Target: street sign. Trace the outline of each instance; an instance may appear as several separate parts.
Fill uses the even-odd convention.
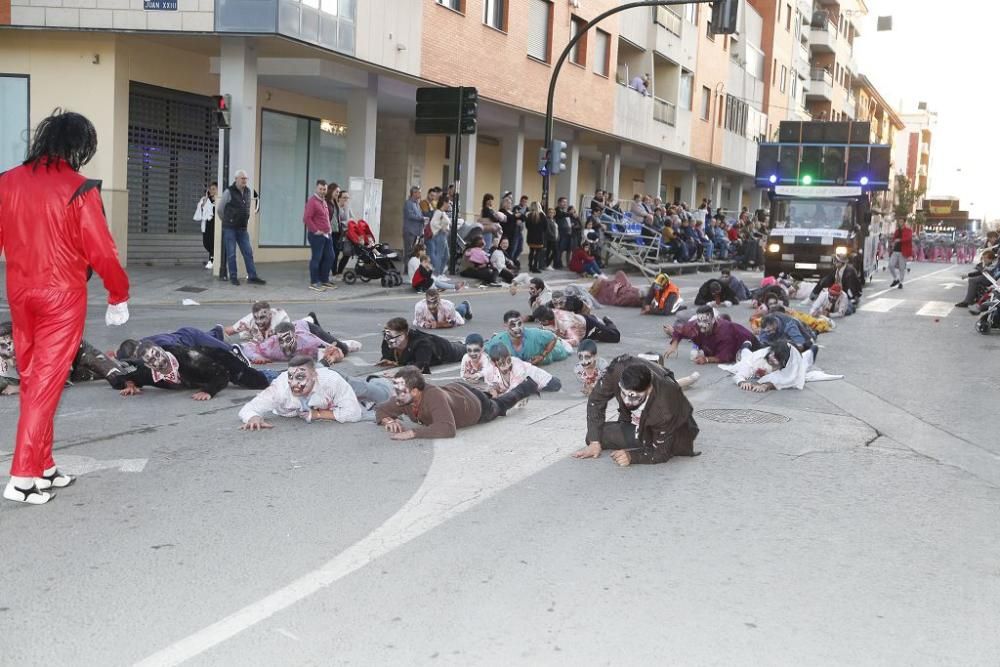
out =
[[[415,122],[415,130],[416,134],[439,134],[448,135],[455,134],[457,129],[462,134],[475,134],[477,125],[476,119],[463,119],[460,121],[455,118],[418,118]]]
[[[478,89],[471,87],[426,87],[417,89],[416,102],[416,117],[415,130],[417,134],[475,134],[477,127],[478,101]]]

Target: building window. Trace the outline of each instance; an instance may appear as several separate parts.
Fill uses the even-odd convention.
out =
[[[605,77],[609,76],[610,62],[610,34],[597,28],[595,35],[596,35],[595,42],[594,72]]]
[[[484,0],[484,23],[498,30],[506,31],[507,27],[507,2],[504,0]]]
[[[685,4],[683,7],[683,19],[689,23],[696,25],[698,17],[698,5],[694,4]]]
[[[712,31],[712,24],[710,20],[706,20],[706,35],[709,40],[715,42],[715,36]]]
[[[4,120],[0,125],[0,173],[17,165],[25,159],[28,145],[29,121],[29,80],[27,76],[6,76],[0,76],[0,117]]]
[[[465,0],[436,0],[437,4],[448,8],[458,12],[464,13],[465,9]]]
[[[700,116],[702,120],[707,121],[710,119],[710,109],[712,93],[711,89],[703,85],[702,91]]]
[[[529,0],[528,25],[527,41],[528,45],[528,56],[543,62],[549,62],[551,57],[551,49],[552,3],[547,0]]]
[[[305,247],[307,243],[304,227],[295,212],[301,211],[318,178],[347,185],[346,157],[346,128],[331,122],[266,110],[262,113],[261,136],[260,214],[260,245],[276,247]]]
[[[725,105],[725,129],[744,137],[747,137],[747,126],[749,111],[749,105],[745,102],[737,98],[727,94]]]
[[[791,28],[792,16],[793,14],[791,4],[786,5],[786,31],[790,32]]]
[[[693,102],[693,96],[694,78],[693,73],[682,70],[680,82],[679,105],[682,109],[691,110]]]
[[[781,16],[782,6],[780,2],[779,2],[776,7],[777,7],[777,16],[776,20],[779,24],[781,20]]]
[[[570,53],[569,58],[571,62],[581,66],[586,66],[587,47],[588,35],[584,32],[582,37],[574,46]],[[585,20],[574,16],[571,20],[571,38],[574,38],[583,31],[587,23]]]
[[[782,65],[781,68],[780,91],[781,93],[785,93],[786,89],[787,71],[786,66]]]

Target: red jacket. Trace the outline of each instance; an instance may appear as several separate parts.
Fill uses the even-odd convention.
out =
[[[108,292],[110,305],[127,301],[129,297],[129,280],[119,261],[117,250],[109,230],[100,194],[100,181],[89,180],[72,169],[65,161],[57,160],[50,163],[16,167],[0,175],[0,248],[6,256],[8,293],[19,288],[43,288],[59,290],[86,290],[88,265],[101,277]]]
[[[912,229],[904,227],[899,227],[895,232],[893,238],[894,243],[898,240],[901,246],[900,250],[903,256],[909,258],[914,256],[912,245]]]
[[[317,234],[331,234],[330,212],[325,200],[320,198],[315,195],[311,195],[306,204],[303,216],[303,220],[304,224],[310,233]]]
[[[577,273],[584,273],[584,265],[595,258],[582,247],[577,247],[573,252],[570,259],[569,266],[570,271]]]
[[[366,221],[362,219],[357,221],[351,220],[348,224],[347,236],[352,243],[359,245],[374,244],[375,241],[373,233]],[[370,244],[368,241],[370,238]]]

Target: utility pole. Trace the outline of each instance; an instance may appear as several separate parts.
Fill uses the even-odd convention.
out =
[[[732,34],[736,29],[736,20],[741,0],[688,0],[643,0],[622,5],[603,12],[585,25],[568,43],[558,59],[551,75],[548,90],[543,147],[550,148],[553,137],[553,114],[555,87],[561,69],[572,49],[592,28],[606,18],[625,10],[642,7],[671,6],[713,3],[713,13],[712,30],[713,34]],[[550,178],[552,171],[550,167],[542,172],[542,210],[548,210]]]

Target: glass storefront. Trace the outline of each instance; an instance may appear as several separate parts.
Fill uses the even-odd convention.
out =
[[[259,245],[263,247],[303,247],[307,245],[306,234],[302,219],[305,202],[314,190],[316,180],[321,179],[347,186],[345,128],[335,123],[277,112],[264,110],[262,116],[260,193],[260,228]]]
[[[25,158],[28,144],[29,124],[29,79],[25,76],[0,75],[0,173],[21,163]]]

